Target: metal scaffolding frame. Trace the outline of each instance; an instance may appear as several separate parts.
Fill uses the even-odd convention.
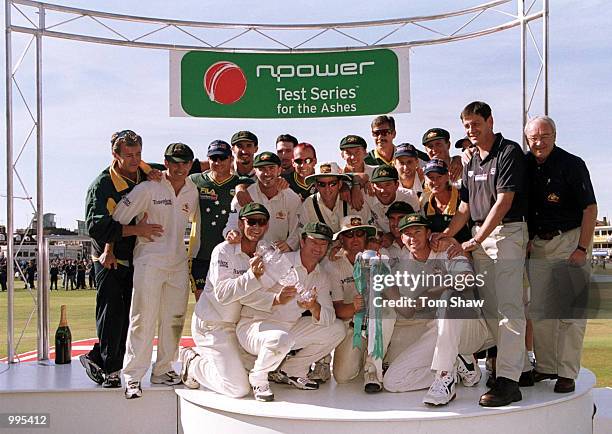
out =
[[[548,114],[548,0],[517,0],[516,14],[499,9],[515,0],[497,0],[460,10],[435,15],[355,22],[310,24],[271,24],[200,22],[126,15],[81,9],[27,0],[5,0],[6,114],[7,220],[7,274],[14,277],[16,253],[14,239],[14,200],[19,199],[29,201],[35,214],[37,241],[38,287],[31,316],[37,311],[38,360],[43,363],[49,359],[49,297],[47,289],[48,273],[48,242],[43,235],[43,161],[42,40],[47,37],[131,47],[171,50],[198,50],[284,53],[426,46],[476,38],[520,26],[522,103],[523,127],[527,120],[538,89],[542,86],[543,112]],[[32,200],[18,170],[17,162],[36,131],[36,205]],[[16,78],[16,74],[33,43],[35,47],[36,107],[33,112]],[[15,88],[33,124],[15,159],[14,154],[13,92]],[[15,363],[14,318],[14,280],[8,278],[7,352],[9,363]],[[528,46],[529,39],[536,50],[539,69],[530,93],[527,74]],[[14,65],[12,33],[31,36],[29,41]],[[468,31],[482,17],[493,15],[506,20],[493,26]],[[451,19],[462,20],[453,30],[444,32],[435,29],[437,24]],[[542,21],[542,40],[540,48],[529,23]],[[410,39],[403,35],[407,29],[416,29],[432,36],[428,38]],[[91,24],[86,30],[103,34],[86,34],[82,31],[69,30],[75,22]],[[359,35],[361,29],[375,29],[384,34],[368,38]],[[346,42],[342,45],[323,44],[324,38],[331,35]],[[22,197],[14,195],[14,179],[15,175],[24,193]],[[188,40],[188,43],[172,41],[168,29]],[[54,24],[50,18],[61,17]],[[169,40],[152,40],[164,36]],[[249,41],[255,37],[260,41],[255,43]],[[533,10],[537,3],[540,10]]]

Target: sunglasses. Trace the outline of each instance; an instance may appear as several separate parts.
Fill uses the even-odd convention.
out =
[[[343,236],[347,238],[352,238],[356,236],[357,238],[365,237],[366,233],[365,230],[359,229],[355,230],[354,230],[343,233]]]
[[[218,155],[214,155],[207,158],[210,158],[208,159],[214,162],[224,161],[228,159],[230,157],[228,156]]]
[[[331,181],[327,182],[317,181],[316,183],[319,188],[334,187],[335,187],[338,185],[338,181]]]
[[[246,218],[245,218],[242,220],[249,226],[257,226],[255,225],[262,227],[266,225],[267,225],[268,221],[267,219]]]
[[[391,133],[393,131],[390,129],[382,129],[378,130],[373,130],[372,132],[372,136],[376,137],[379,136],[385,136]]]
[[[116,132],[112,135],[111,140],[111,144],[114,145],[118,141],[127,141],[139,144],[142,144],[142,140],[140,136],[131,130],[121,130],[123,131]]]
[[[306,164],[310,164],[315,160],[312,158],[307,158],[301,159],[303,158],[297,158],[299,159],[294,159],[293,162],[298,165]]]

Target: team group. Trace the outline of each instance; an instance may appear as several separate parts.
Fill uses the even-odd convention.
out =
[[[154,336],[158,336],[156,360],[152,367],[151,383],[200,387],[237,398],[252,393],[259,402],[275,399],[270,383],[285,383],[304,390],[316,389],[333,376],[339,385],[363,376],[365,393],[410,391],[429,388],[422,402],[442,406],[456,397],[456,385],[475,386],[482,376],[475,354],[491,348],[489,390],[479,398],[482,406],[503,406],[522,399],[520,388],[545,380],[556,380],[554,392],[567,393],[575,389],[586,322],[583,310],[590,274],[590,247],[598,208],[585,162],[555,145],[557,127],[550,117],[531,118],[524,130],[529,152],[495,132],[490,106],[478,100],[467,105],[459,115],[467,136],[454,143],[463,156],[450,158],[451,137],[445,129],[431,128],[422,137],[423,151],[406,142],[395,146],[396,126],[392,116],[377,116],[370,125],[376,148],[368,152],[365,138],[349,134],[338,144],[343,163],[317,161],[316,148],[287,134],[277,137],[276,152],[258,152],[258,137],[247,130],[235,133],[229,143],[218,139],[208,145],[207,160],[199,161],[185,143],[171,143],[164,152],[164,166],[141,161],[142,138],[128,129],[111,137],[113,161],[91,184],[86,198],[86,220],[92,243],[97,289],[96,322],[99,341],[80,361],[91,379],[105,387],[121,387],[122,372],[127,399],[142,396],[141,381],[150,366]],[[406,294],[405,287],[388,286],[381,295],[389,301],[407,297],[447,298],[459,292],[462,298],[484,300],[482,308],[472,307],[453,315],[424,307],[383,307],[378,327],[363,318],[368,298],[354,272],[359,253],[372,249],[387,258],[391,273],[483,276],[484,286],[464,289],[423,284]],[[180,349],[181,373],[173,371],[191,289],[197,300],[191,324],[194,347]],[[535,370],[526,354],[527,318],[532,328]],[[184,234],[191,224],[189,248],[185,249]]]

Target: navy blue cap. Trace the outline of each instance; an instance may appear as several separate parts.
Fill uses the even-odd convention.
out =
[[[214,140],[209,144],[207,154],[208,157],[216,155],[220,155],[222,156],[229,157],[232,153],[230,145],[226,142],[222,140]]]
[[[403,156],[406,156],[410,157],[419,158],[419,154],[417,149],[412,144],[408,143],[402,143],[396,147],[394,155],[395,158]]]
[[[433,172],[438,173],[443,175],[448,173],[448,167],[446,163],[442,160],[438,159],[432,159],[426,164],[423,170],[425,175],[426,175],[431,172]]]

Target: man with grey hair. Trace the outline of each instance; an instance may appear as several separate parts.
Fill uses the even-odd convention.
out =
[[[556,129],[554,121],[545,115],[530,119],[524,131],[530,151],[527,156],[529,187],[529,218],[530,254],[528,268],[531,291],[530,315],[533,321],[534,345],[537,361],[534,377],[535,381],[557,379],[553,392],[566,393],[575,391],[575,379],[579,373],[581,352],[586,325],[584,314],[591,271],[590,265],[592,240],[597,213],[597,205],[588,170],[582,159],[556,146]]]

